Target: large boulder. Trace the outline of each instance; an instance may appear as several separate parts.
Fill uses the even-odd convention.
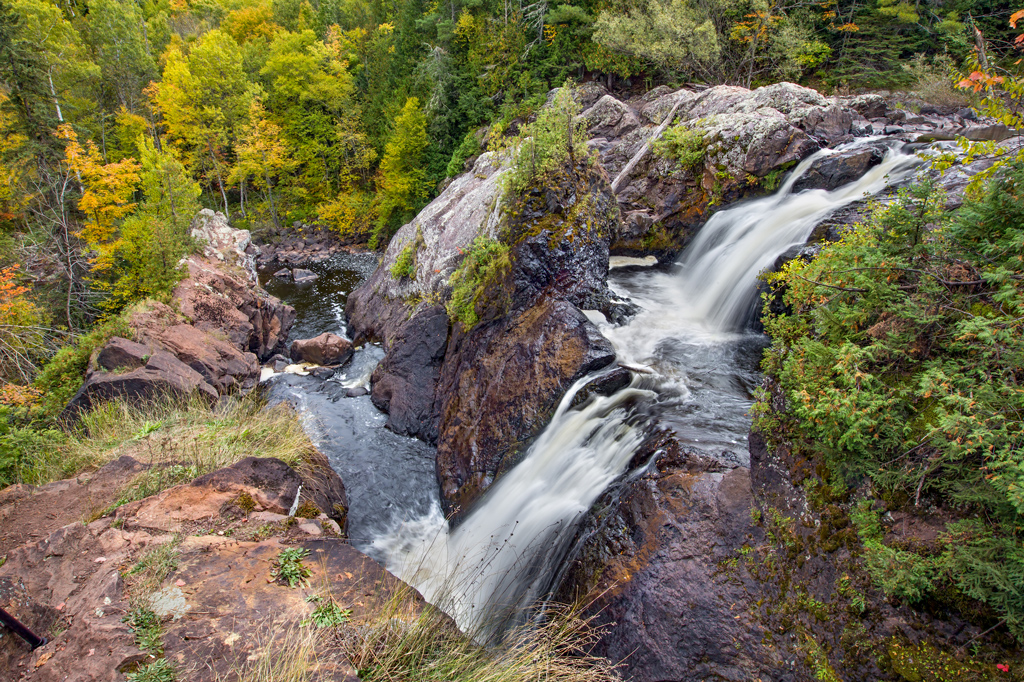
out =
[[[122,371],[135,369],[145,366],[146,362],[153,352],[150,347],[130,340],[118,337],[112,337],[98,353],[95,359],[96,367],[106,371]]]
[[[823,146],[831,146],[852,138],[854,119],[863,120],[854,105],[871,114],[879,106],[873,99],[847,100],[825,97],[816,91],[790,83],[780,83],[752,90],[734,86],[717,86],[700,91],[659,88],[627,104],[605,95],[584,115],[603,167],[615,178],[616,197],[624,218],[622,229],[613,236],[612,250],[619,254],[677,250],[707,219],[715,207],[775,188],[779,174]],[[672,123],[685,126],[699,135],[704,153],[700,163],[685,167],[673,159],[652,154],[648,145],[661,126]]]
[[[867,147],[858,147],[823,157],[814,162],[794,184],[793,191],[799,191],[812,188],[832,190],[856,180],[863,176],[869,169],[881,163],[885,155],[886,147],[880,144]]]
[[[391,430],[403,435],[415,436],[432,443],[438,441],[438,413],[435,407],[435,391],[447,349],[450,326],[449,318],[443,306],[435,306],[420,312],[400,329],[387,355],[374,371],[371,381],[372,388],[371,399],[376,406],[389,415],[387,425]]]
[[[574,305],[552,297],[546,298],[517,315],[501,318],[468,333],[455,330],[436,393],[442,404],[437,459],[437,471],[443,497],[449,510],[465,510],[493,481],[498,474],[512,467],[531,439],[546,425],[564,392],[579,378],[614,361],[615,349]]]
[[[585,111],[582,115],[592,136],[609,137],[620,137],[638,127],[640,123],[638,116],[625,104],[610,95],[604,95],[592,106]]]
[[[749,473],[744,467],[725,472],[693,470],[664,458],[657,465],[597,506],[604,509],[603,519],[591,518],[580,535],[587,538],[581,552],[572,563],[560,599],[582,598],[604,632],[591,652],[623,665],[624,677],[639,682],[672,681],[783,679],[775,676],[781,662],[763,642],[766,632],[749,606],[747,590],[726,567],[740,556],[739,550],[761,536],[751,519],[752,502]]]
[[[355,339],[378,338],[388,353],[374,374],[374,402],[390,412],[390,424],[395,430],[439,443],[438,470],[447,509],[466,508],[543,427],[559,399],[575,379],[614,360],[614,350],[578,309],[597,308],[614,317],[616,309],[605,281],[608,265],[608,237],[618,229],[619,214],[604,173],[586,162],[559,170],[556,176],[511,198],[503,196],[504,163],[493,154],[483,154],[472,173],[461,176],[392,239],[374,276],[350,295],[346,312]],[[467,328],[462,321],[450,320],[441,305],[452,295],[449,279],[478,235],[502,241],[508,249],[508,266],[495,276],[474,306],[479,323]],[[400,256],[412,250],[412,276],[391,274]]]
[[[186,263],[188,275],[174,290],[172,297],[177,308],[197,329],[222,335],[239,350],[254,353],[261,361],[286,350],[287,337],[296,316],[295,310],[260,288],[244,269],[224,264],[217,260],[192,257]]]
[[[199,373],[166,351],[156,351],[147,360],[145,366],[126,372],[90,372],[81,387],[62,412],[62,418],[75,419],[81,412],[89,409],[100,403],[115,399],[121,399],[137,402],[148,402],[169,397],[183,397],[197,393],[212,403],[218,398],[218,393]]]
[[[318,365],[335,366],[344,364],[352,355],[353,351],[351,342],[335,334],[326,332],[314,338],[296,340],[291,344],[290,353],[291,359],[297,362],[306,362]]]
[[[152,303],[132,313],[129,322],[139,340],[151,346],[164,349],[202,375],[205,381],[222,394],[238,390],[246,391],[255,386],[259,379],[260,367],[255,354],[242,351],[229,342],[185,322],[167,306],[159,303]]]
[[[378,267],[366,282],[348,295],[345,312],[354,342],[358,344],[364,339],[380,339],[389,347],[401,328],[416,312],[431,307],[433,302],[447,300],[450,290],[449,279],[462,260],[471,242],[479,235],[497,239],[501,217],[503,188],[501,180],[508,168],[507,161],[494,152],[486,152],[478,158],[471,172],[460,175],[408,224],[402,227],[390,241]],[[391,272],[405,249],[414,251],[414,271],[410,277],[394,277]]]
[[[203,249],[203,256],[231,266],[239,267],[250,282],[256,283],[255,258],[260,249],[252,243],[249,231],[233,228],[229,225],[227,217],[223,213],[203,208],[193,220],[191,227],[191,236],[200,243]]]

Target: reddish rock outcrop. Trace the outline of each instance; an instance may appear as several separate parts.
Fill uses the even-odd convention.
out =
[[[134,330],[138,340],[153,347],[165,349],[197,372],[222,395],[232,391],[245,391],[254,387],[259,377],[259,362],[254,354],[241,351],[234,345],[210,333],[186,323],[167,306],[157,303],[152,303],[132,315],[129,324]]]
[[[213,403],[218,397],[217,391],[205,380],[203,376],[171,354],[165,351],[156,351],[147,360],[145,366],[123,373],[99,371],[87,374],[85,382],[68,404],[62,414],[62,419],[75,420],[79,414],[101,402],[116,399],[123,399],[140,402],[150,401],[171,396],[185,396],[198,393]]]
[[[233,269],[216,261],[192,257],[187,263],[188,275],[172,293],[177,309],[188,318],[193,326],[203,331],[223,334],[229,342],[241,351],[254,353],[262,362],[274,354],[286,351],[287,336],[295,319],[295,311],[258,287],[254,279],[250,281],[242,268]]]

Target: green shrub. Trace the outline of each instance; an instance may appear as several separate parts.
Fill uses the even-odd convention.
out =
[[[351,609],[344,609],[332,599],[328,598],[327,600],[315,607],[308,619],[301,622],[303,626],[312,626],[316,628],[333,628],[344,624],[349,621],[352,614]]]
[[[537,180],[561,167],[567,162],[572,164],[589,159],[587,140],[586,123],[579,115],[582,110],[575,97],[575,89],[568,80],[557,92],[551,106],[542,108],[538,113],[535,121],[525,126],[520,137],[521,142],[513,160],[512,168],[506,177],[506,190],[517,193],[525,191]]]
[[[946,214],[942,197],[926,184],[903,190],[893,204],[875,210],[871,220],[825,248],[811,263],[797,258],[770,279],[788,309],[784,314],[765,309],[765,324],[774,344],[765,356],[764,371],[777,381],[786,399],[786,414],[772,413],[767,392],[759,395],[756,424],[774,441],[790,440],[796,453],[822,463],[830,484],[860,485],[865,478],[888,509],[919,513],[938,507],[954,517],[938,540],[923,546],[886,544],[875,513],[860,509],[852,514],[864,543],[865,566],[875,583],[890,595],[913,601],[931,596],[957,603],[961,595],[979,601],[998,614],[1016,637],[1024,638],[1024,497],[1024,166],[1006,168],[981,196],[967,202],[957,217]]]
[[[80,388],[92,353],[107,343],[112,336],[130,337],[131,331],[127,322],[127,316],[122,315],[103,322],[71,344],[59,350],[49,362],[45,365],[33,384],[43,391],[42,406],[43,415],[51,417],[57,415]]]
[[[479,320],[477,305],[482,296],[489,286],[497,281],[510,268],[509,249],[505,244],[483,236],[478,236],[472,243],[460,266],[452,275],[449,282],[452,287],[452,294],[447,304],[447,310],[451,320],[461,322],[466,329],[470,329],[476,325]]]
[[[704,140],[704,133],[698,128],[693,128],[694,122],[688,122],[687,124],[677,125],[665,131],[661,138],[653,143],[652,148],[656,155],[675,160],[683,167],[695,175],[699,174],[703,165],[707,145]]]
[[[398,256],[394,264],[389,271],[391,275],[394,279],[400,279],[405,276],[415,280],[417,261],[417,255],[420,248],[424,245],[424,241],[421,230],[418,226],[416,234],[414,239],[407,243]]]
[[[311,574],[308,568],[303,565],[302,559],[310,553],[304,548],[288,548],[281,551],[278,556],[275,567],[271,571],[272,576],[286,583],[292,588],[306,584],[307,579]]]
[[[414,243],[410,241],[399,254],[390,270],[391,276],[395,279],[400,279],[403,277],[408,277],[413,278],[415,274],[415,254],[416,252]]]
[[[171,663],[164,657],[146,665],[141,667],[135,672],[126,674],[128,682],[174,682],[178,679],[177,675],[177,671]]]
[[[466,135],[463,140],[453,153],[446,170],[447,177],[454,177],[462,173],[466,160],[480,154],[481,150],[480,144],[476,136],[474,131],[470,130]]]

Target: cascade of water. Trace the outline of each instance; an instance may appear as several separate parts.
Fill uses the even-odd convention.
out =
[[[548,588],[548,580],[558,567],[573,536],[576,522],[615,478],[623,471],[645,434],[632,408],[639,401],[650,401],[656,394],[641,387],[641,378],[611,396],[593,396],[581,407],[570,409],[574,396],[592,377],[579,380],[563,398],[550,423],[531,448],[523,461],[497,482],[465,521],[451,532],[439,509],[404,525],[395,532],[375,539],[373,552],[387,557],[387,569],[418,588],[427,600],[448,612],[463,630],[483,639],[522,613]]]
[[[793,193],[792,188],[810,167],[823,157],[874,142],[868,137],[834,149],[823,149],[801,162],[775,194],[740,204],[714,214],[684,251],[673,273],[656,272],[634,282],[629,293],[644,311],[626,327],[604,329],[626,361],[642,364],[651,358],[658,345],[668,338],[685,337],[714,343],[743,328],[757,306],[757,278],[790,248],[804,244],[816,226],[836,210],[878,192],[910,175],[921,162],[920,158],[895,147],[889,149],[881,162],[859,179],[832,191],[814,189]]]
[[[815,226],[835,210],[907,176],[919,160],[894,149],[864,177],[834,191],[810,190],[793,194],[794,183],[820,156],[836,153],[825,149],[801,163],[776,194],[719,212],[711,218],[681,258],[678,273],[653,273],[633,283],[627,293],[645,309],[626,326],[601,330],[614,342],[621,360],[651,364],[656,372],[609,397],[596,396],[572,409],[573,398],[588,380],[581,380],[565,395],[550,423],[520,463],[497,482],[458,527],[451,532],[439,509],[376,538],[369,550],[385,560],[388,568],[454,617],[460,628],[486,639],[542,596],[569,547],[577,521],[612,482],[621,476],[646,433],[637,404],[650,403],[672,383],[677,401],[691,401],[703,382],[716,397],[704,407],[718,420],[722,411],[737,413],[733,421],[747,425],[748,394],[714,378],[693,382],[694,358],[715,366],[736,362],[720,350],[744,323],[756,301],[756,277],[791,246],[804,243]]]

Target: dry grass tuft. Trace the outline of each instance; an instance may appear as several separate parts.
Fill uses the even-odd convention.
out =
[[[269,409],[256,393],[247,396],[226,399],[214,411],[200,398],[166,400],[148,403],[113,401],[99,406],[83,416],[79,425],[60,446],[34,455],[31,466],[26,468],[25,482],[37,485],[97,468],[126,454],[148,464],[177,464],[198,476],[239,461],[247,456],[276,457],[303,472],[303,464],[316,453],[294,411],[284,403]]]
[[[307,682],[313,680],[320,667],[321,656],[318,651],[322,645],[318,640],[318,634],[314,629],[292,626],[282,631],[270,632],[262,630],[257,633],[259,653],[242,663],[236,664],[226,676],[217,676],[218,682],[301,682]]]
[[[343,648],[364,682],[438,682],[444,680],[467,682],[526,682],[532,680],[546,680],[562,682],[612,682],[620,679],[610,661],[585,653],[601,634],[577,608],[555,608],[548,611],[544,622],[527,624],[508,633],[500,647],[488,648],[479,645],[459,631],[452,620],[429,604],[417,614],[408,593],[400,591],[390,596],[385,603],[360,623],[348,629],[343,638]]]

